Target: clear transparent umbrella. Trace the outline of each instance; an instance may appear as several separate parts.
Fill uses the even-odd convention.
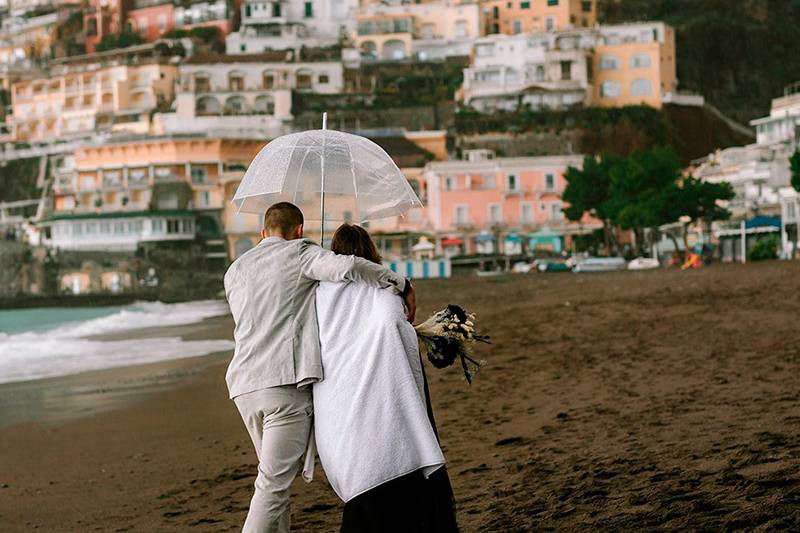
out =
[[[268,143],[253,160],[245,174],[232,200],[240,212],[263,214],[271,204],[283,201],[291,202],[302,209],[307,220],[320,220],[324,238],[324,221],[351,221],[359,222],[405,214],[409,209],[423,205],[418,197],[389,155],[375,143],[364,137],[326,129],[313,130],[282,136]]]

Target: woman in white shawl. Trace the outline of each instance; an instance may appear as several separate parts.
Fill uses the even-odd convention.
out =
[[[401,297],[354,282],[323,283],[319,285],[316,297],[324,380],[314,385],[315,437],[319,457],[331,486],[345,503],[341,532],[345,533],[360,532],[446,533],[457,532],[454,499],[427,398],[427,389],[414,328],[406,321]],[[331,248],[335,253],[359,256],[380,263],[380,257],[370,235],[360,226],[344,224],[334,233]]]

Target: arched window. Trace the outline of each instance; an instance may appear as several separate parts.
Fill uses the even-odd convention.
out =
[[[362,54],[368,57],[373,58],[377,58],[377,47],[374,41],[364,41],[361,45]]]
[[[539,82],[545,81],[545,70],[544,66],[540,65],[536,67],[535,79]]]
[[[231,95],[225,102],[224,111],[223,109],[225,115],[243,115],[248,113],[249,111],[247,103],[244,97],[240,95]]]
[[[400,60],[404,58],[406,54],[405,48],[405,44],[403,41],[396,39],[392,39],[384,42],[382,53],[382,58],[388,60]]]
[[[203,96],[196,99],[195,111],[197,116],[213,116],[221,114],[221,107],[219,101],[212,96]]]
[[[262,76],[263,88],[266,89],[272,89],[276,87],[278,79],[279,79],[277,73],[274,71],[269,70],[264,72]]]
[[[199,72],[194,75],[194,91],[197,93],[206,92],[210,92],[210,76],[206,73]]]
[[[229,83],[229,91],[244,91],[244,75],[239,72],[231,72],[228,77]]]
[[[639,78],[634,80],[631,84],[631,96],[650,96],[652,93],[652,85],[650,80],[646,78]]]
[[[270,115],[274,114],[275,110],[274,98],[270,95],[259,95],[254,102],[254,109],[255,113],[260,114],[265,114]]]
[[[618,69],[618,60],[616,56],[608,55],[603,55],[600,60],[600,70],[614,70]]]
[[[305,69],[297,70],[296,77],[296,89],[303,89],[307,90],[312,88],[313,77],[313,73],[309,70]]]
[[[616,98],[620,96],[620,86],[619,82],[615,81],[606,81],[602,83],[600,90],[601,97]]]
[[[645,68],[650,67],[651,63],[650,55],[641,53],[633,55],[630,60],[630,68]]]

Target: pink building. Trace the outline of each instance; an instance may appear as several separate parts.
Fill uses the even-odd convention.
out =
[[[132,9],[128,12],[127,21],[130,27],[134,32],[138,33],[148,42],[152,42],[158,39],[166,32],[174,27],[175,17],[175,8],[173,3],[162,0],[135,0]]]
[[[421,217],[434,233],[437,251],[446,255],[485,253],[504,253],[513,255],[540,249],[558,252],[570,246],[571,235],[590,232],[600,227],[599,222],[588,218],[578,223],[567,221],[562,210],[565,206],[560,198],[567,184],[563,176],[569,166],[581,167],[582,155],[506,158],[495,158],[490,150],[467,151],[465,160],[428,163],[423,174],[426,194],[426,214]]]

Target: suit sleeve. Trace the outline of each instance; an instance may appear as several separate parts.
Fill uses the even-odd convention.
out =
[[[406,283],[406,279],[383,266],[359,257],[344,255],[338,255],[315,244],[310,241],[303,241],[300,251],[301,272],[306,278],[318,281],[342,281],[346,280],[363,282],[373,287],[385,289],[396,294],[403,293]]]

